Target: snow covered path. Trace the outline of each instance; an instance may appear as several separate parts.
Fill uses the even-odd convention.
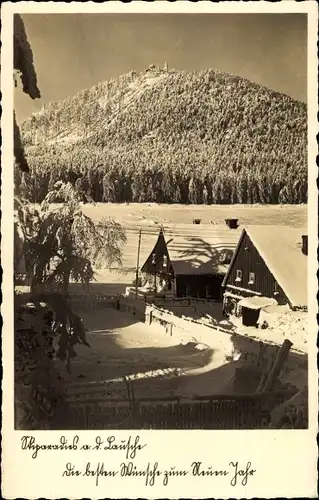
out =
[[[200,390],[194,380],[198,374],[219,366],[225,361],[208,347],[202,346],[199,350],[194,341],[181,345],[179,339],[164,335],[163,330],[135,321],[133,316],[128,314],[111,309],[105,309],[92,312],[81,313],[85,326],[89,330],[87,336],[91,349],[84,346],[76,346],[77,356],[72,363],[72,371],[70,375],[66,375],[69,395],[73,398],[98,396],[120,398],[126,397],[126,387],[123,377],[134,380],[135,397],[160,397],[198,393],[205,393],[205,389]],[[206,389],[206,394],[213,391]]]

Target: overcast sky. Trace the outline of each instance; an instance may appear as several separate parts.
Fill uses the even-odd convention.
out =
[[[99,82],[134,69],[145,69],[151,64],[163,66],[166,60],[169,67],[189,71],[211,68],[239,75],[300,100],[306,101],[307,39],[307,20],[305,14],[206,14],[202,15],[116,14],[31,14],[23,16],[28,38],[33,51],[39,86],[42,96],[41,100],[33,101],[19,89],[15,91],[15,103],[19,122],[51,101],[62,99]]]

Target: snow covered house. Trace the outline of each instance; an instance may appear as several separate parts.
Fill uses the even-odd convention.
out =
[[[152,277],[155,281],[175,297],[180,298],[185,297],[222,301],[222,291],[221,286],[239,238],[239,232],[236,227],[232,229],[228,225],[188,224],[180,225],[172,225],[160,231],[156,244],[141,268],[141,272]],[[154,288],[158,291],[156,283]]]
[[[229,267],[222,283],[224,292],[223,297],[224,310],[229,313],[233,312],[240,306],[242,310],[244,324],[251,325],[256,323],[261,309],[270,304],[287,305],[292,309],[306,310],[307,306],[307,264],[308,240],[305,229],[298,229],[289,227],[269,226],[254,226],[243,229]]]

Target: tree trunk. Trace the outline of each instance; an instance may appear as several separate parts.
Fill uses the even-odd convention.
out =
[[[63,295],[67,295],[69,290],[70,274],[70,269],[66,271],[63,277],[62,290]]]

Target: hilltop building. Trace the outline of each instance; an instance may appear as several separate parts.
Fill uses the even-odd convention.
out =
[[[240,308],[243,316],[243,323],[249,326],[256,324],[260,311],[264,307],[272,305],[286,305],[295,310],[307,310],[307,268],[308,238],[305,230],[288,227],[270,226],[255,226],[243,229],[228,269],[223,280],[223,302],[224,310],[228,313],[233,313]]]

